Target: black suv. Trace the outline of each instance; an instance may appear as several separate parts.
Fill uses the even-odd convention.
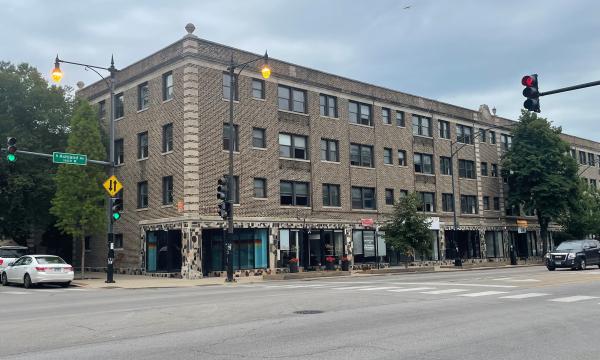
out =
[[[587,240],[571,240],[560,243],[555,250],[550,252],[545,255],[547,268],[551,271],[555,270],[557,268],[570,268],[574,270],[585,270],[588,265],[598,265],[600,268],[600,241],[589,239]]]

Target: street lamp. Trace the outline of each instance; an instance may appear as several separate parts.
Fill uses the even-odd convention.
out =
[[[60,63],[70,64],[84,67],[85,69],[89,69],[96,73],[108,86],[110,94],[110,104],[109,141],[109,176],[114,175],[114,146],[115,130],[114,126],[115,114],[114,93],[116,81],[115,76],[118,70],[114,67],[114,59],[111,55],[111,62],[110,67],[103,67],[67,61],[60,59],[57,54],[55,61],[54,69],[51,72],[51,77],[54,82],[58,84],[63,79],[63,73],[60,67]],[[114,252],[113,223],[113,216],[111,206],[111,201],[108,201],[107,210],[107,216],[108,220],[107,229],[108,245],[107,268],[107,278],[106,283],[114,283],[114,266],[113,268]],[[108,71],[111,75],[108,79],[101,75],[96,69]]]
[[[229,65],[227,69],[229,76],[230,83],[229,104],[229,170],[228,174],[229,180],[229,185],[227,193],[227,201],[229,204],[229,210],[227,218],[227,233],[225,246],[226,260],[227,282],[233,282],[233,257],[232,244],[234,228],[233,214],[234,210],[233,203],[233,191],[234,172],[233,161],[235,133],[234,132],[234,96],[235,76],[236,78],[235,70],[239,68],[237,76],[250,64],[258,61],[263,60],[261,71],[263,78],[268,79],[271,74],[271,69],[268,63],[268,55],[266,51],[263,56],[254,59],[244,63],[235,64],[232,53]],[[236,192],[239,191],[239,184],[235,188]]]

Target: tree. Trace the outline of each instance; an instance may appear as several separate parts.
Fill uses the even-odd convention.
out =
[[[87,166],[60,165],[56,178],[57,191],[53,200],[51,211],[57,218],[57,227],[65,233],[73,237],[74,245],[79,241],[81,246],[81,256],[82,278],[84,274],[85,258],[85,236],[100,233],[104,230],[106,222],[106,214],[104,204],[105,197],[101,185],[106,175],[104,170],[97,165],[85,165]],[[85,154],[91,159],[103,159],[106,155],[105,149],[102,143],[100,128],[96,112],[87,101],[79,101],[70,123],[71,129],[68,139],[68,152],[73,153]]]
[[[577,200],[574,205],[562,214],[558,221],[563,228],[563,234],[560,235],[566,239],[581,239],[591,235],[595,235],[597,239],[600,234],[600,193],[594,188],[588,185],[585,180],[580,179],[577,190]]]
[[[385,233],[386,242],[395,250],[399,251],[405,255],[414,257],[417,253],[422,254],[428,254],[431,249],[432,234],[429,228],[431,221],[426,215],[418,211],[419,201],[417,198],[416,193],[412,192],[405,196],[400,198],[398,202],[394,205],[394,210],[382,229]]]
[[[540,227],[544,254],[547,250],[548,244],[547,230],[550,222],[555,221],[566,211],[575,206],[578,190],[577,162],[569,155],[570,149],[569,144],[560,138],[561,128],[552,126],[545,118],[538,117],[536,113],[523,110],[518,123],[512,131],[513,140],[512,145],[502,159],[503,175],[507,178],[509,187],[508,196],[508,203],[512,206],[522,206],[527,211],[536,213]]]
[[[49,153],[53,151],[63,151],[66,144],[68,128],[68,120],[72,111],[72,98],[68,95],[69,88],[50,87],[37,70],[27,64],[14,65],[7,62],[0,62],[0,136],[1,146],[6,147],[5,138],[11,136],[16,138],[18,149]],[[21,244],[27,244],[27,240],[44,232],[55,220],[48,211],[51,206],[51,200],[55,190],[54,176],[56,169],[52,162],[45,159],[17,154],[17,162],[8,164],[4,156],[0,160],[0,236],[11,238]]]

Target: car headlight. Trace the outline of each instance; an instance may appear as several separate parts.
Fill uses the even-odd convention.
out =
[[[546,253],[545,256],[545,258],[550,259],[551,257],[551,253]]]
[[[575,259],[576,255],[575,253],[569,253],[567,257],[567,259]]]

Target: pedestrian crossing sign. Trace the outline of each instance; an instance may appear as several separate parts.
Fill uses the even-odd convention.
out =
[[[103,186],[109,195],[113,197],[120,192],[119,191],[123,188],[123,186],[116,177],[116,176],[112,175],[111,177],[106,180],[103,184]]]

